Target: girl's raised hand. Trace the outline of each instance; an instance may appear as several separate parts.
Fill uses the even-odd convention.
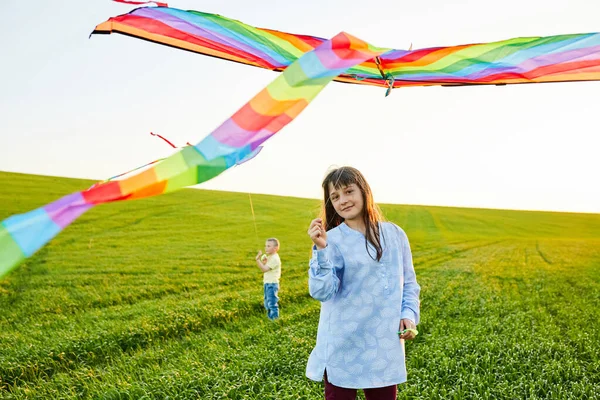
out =
[[[323,226],[323,222],[321,218],[316,219],[312,220],[307,233],[311,239],[318,249],[324,249],[327,245],[327,234]]]

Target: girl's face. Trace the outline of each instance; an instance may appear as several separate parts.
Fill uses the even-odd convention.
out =
[[[362,218],[363,214],[364,202],[362,193],[356,184],[351,184],[347,186],[343,186],[338,189],[336,189],[331,182],[329,185],[329,199],[338,215],[345,220],[354,220]]]

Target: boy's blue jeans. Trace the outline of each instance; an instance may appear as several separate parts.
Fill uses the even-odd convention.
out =
[[[267,311],[268,318],[272,320],[279,318],[278,296],[279,284],[277,283],[264,283],[264,306]]]

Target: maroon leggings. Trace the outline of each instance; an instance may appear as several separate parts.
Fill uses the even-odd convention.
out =
[[[324,375],[325,389],[325,400],[356,400],[357,389],[351,389],[338,387],[330,383],[327,379],[327,374],[326,371]],[[367,400],[396,400],[397,389],[396,385],[395,385],[378,388],[363,389],[365,396]]]

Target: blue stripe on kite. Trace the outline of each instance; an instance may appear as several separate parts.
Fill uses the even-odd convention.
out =
[[[3,225],[27,257],[29,257],[61,231],[61,229],[50,217],[42,207],[24,214],[20,214],[12,216],[3,221]]]

